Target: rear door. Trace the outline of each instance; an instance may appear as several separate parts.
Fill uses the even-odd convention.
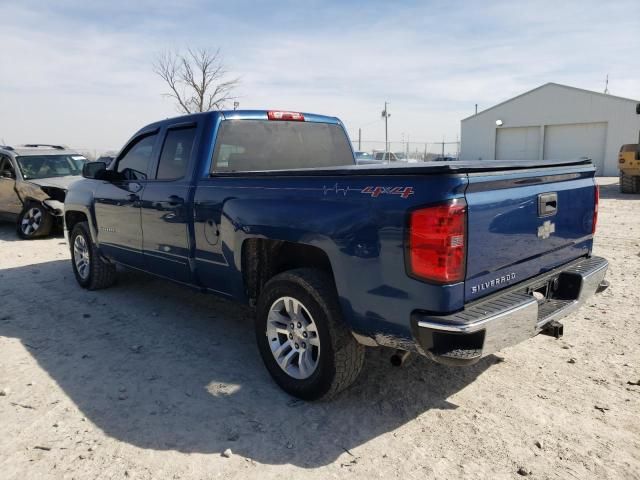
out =
[[[595,197],[595,188],[593,167],[577,166],[527,170],[510,173],[484,174],[470,174],[466,195],[468,207],[468,228],[467,271],[465,285],[465,301],[471,301],[503,288],[520,282],[574,259],[588,254],[591,248]]]
[[[158,133],[157,129],[138,136],[131,141],[116,160],[115,170],[120,174],[116,180],[102,182],[96,190],[95,199],[95,211],[97,223],[98,240],[101,248],[106,254],[115,260],[137,268],[144,268],[144,262],[142,252],[142,231],[140,214],[141,198],[149,176],[149,170],[152,159],[157,153]]]
[[[158,161],[152,169],[151,177],[147,182],[142,196],[141,217],[143,236],[142,246],[147,270],[154,273],[185,283],[192,283],[191,270],[189,262],[190,252],[189,232],[190,208],[189,194],[191,189],[189,173],[194,160],[197,123],[183,123],[167,127],[165,132]]]

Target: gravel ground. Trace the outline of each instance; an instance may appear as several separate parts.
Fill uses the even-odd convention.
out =
[[[564,339],[539,336],[466,368],[448,368],[418,357],[401,369],[390,367],[388,350],[370,348],[363,373],[355,385],[332,402],[310,404],[294,400],[278,389],[263,368],[254,342],[250,313],[242,307],[137,273],[123,272],[115,288],[91,293],[78,288],[72,273],[67,245],[62,237],[27,242],[17,240],[12,225],[0,224],[0,474],[3,479],[94,478],[168,479],[261,478],[521,478],[640,479],[640,329],[637,315],[640,304],[640,196],[617,194],[617,179],[604,179],[595,253],[609,259],[611,288],[565,321]]]

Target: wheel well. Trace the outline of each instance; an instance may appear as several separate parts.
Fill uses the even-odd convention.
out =
[[[76,224],[83,221],[87,221],[87,216],[81,212],[71,211],[65,213],[65,222],[67,230],[71,232]]]
[[[317,247],[296,243],[276,240],[262,239],[249,239],[242,244],[242,268],[243,278],[248,297],[252,302],[256,300],[264,284],[272,277],[285,271],[297,268],[313,268],[328,272],[333,279],[333,271],[328,257],[324,251]]]

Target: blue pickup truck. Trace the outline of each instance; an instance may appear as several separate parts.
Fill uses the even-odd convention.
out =
[[[562,334],[558,320],[578,308],[587,298],[606,287],[607,260],[591,255],[597,218],[598,192],[591,161],[533,162],[489,161],[355,166],[353,151],[341,121],[333,117],[282,111],[217,111],[169,119],[146,126],[136,133],[109,166],[99,162],[85,164],[83,178],[70,187],[65,200],[65,221],[75,277],[82,288],[102,289],[115,283],[117,263],[253,306],[258,349],[271,376],[286,392],[304,399],[329,398],[352,383],[362,369],[365,346],[390,346],[399,362],[411,351],[447,365],[469,365],[496,351],[541,333]]]

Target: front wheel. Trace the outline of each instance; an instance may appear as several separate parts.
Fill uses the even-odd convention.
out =
[[[87,222],[79,222],[73,228],[69,237],[69,243],[71,251],[72,265],[77,282],[84,288],[91,290],[106,288],[112,285],[116,279],[116,270],[115,265],[101,257],[91,239]]]
[[[33,202],[29,202],[24,207],[18,218],[17,227],[17,233],[20,238],[25,239],[32,239],[49,235],[53,227],[54,219],[52,215],[46,211],[42,204]]]
[[[343,321],[335,287],[329,276],[323,272],[310,269],[297,269],[279,274],[266,283],[258,301],[256,324],[256,338],[260,352],[266,367],[278,385],[291,395],[307,400],[329,399],[354,382],[363,366],[364,358],[364,347],[357,342]]]

